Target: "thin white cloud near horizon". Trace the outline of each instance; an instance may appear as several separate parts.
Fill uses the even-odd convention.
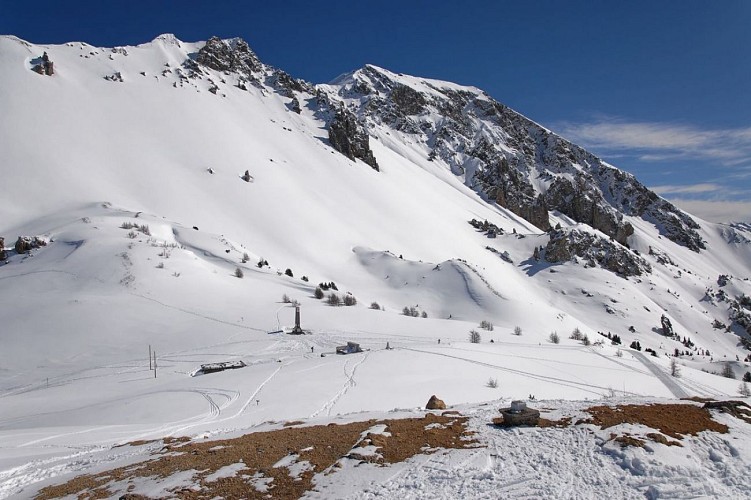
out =
[[[722,190],[723,186],[713,183],[698,183],[700,184],[688,185],[662,185],[649,187],[651,190],[662,196],[673,194],[699,194],[717,192]]]
[[[669,198],[669,201],[685,211],[707,221],[720,223],[741,222],[751,223],[751,201],[746,202],[742,201],[724,201],[677,198]]]
[[[714,160],[725,166],[751,164],[751,127],[724,129],[703,129],[693,125],[655,122],[631,122],[623,119],[606,117],[583,123],[565,122],[559,123],[556,128],[560,135],[578,144],[605,153],[609,152],[620,153],[628,151],[641,160],[654,162],[692,158]]]

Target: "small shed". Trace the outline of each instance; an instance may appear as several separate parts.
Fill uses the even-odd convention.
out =
[[[350,354],[362,352],[362,350],[359,344],[354,342],[347,342],[347,345],[341,346],[336,347],[336,354]]]

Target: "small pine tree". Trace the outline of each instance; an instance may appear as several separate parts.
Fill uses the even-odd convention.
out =
[[[671,376],[676,377],[676,378],[680,377],[680,368],[677,362],[675,357],[671,359],[670,366]]]
[[[585,346],[590,346],[591,344],[591,342],[587,335],[585,333],[582,338],[582,344]]]
[[[550,333],[549,337],[549,341],[555,344],[559,344],[560,342],[560,338],[556,331],[554,331]]]
[[[243,278],[244,277],[244,273],[242,269],[238,267],[237,266],[234,273],[235,277],[239,278]]]
[[[338,306],[341,304],[341,300],[339,296],[335,293],[331,293],[328,297],[327,302],[329,305],[334,306]]]
[[[424,311],[422,311],[421,316],[423,318],[427,318],[428,316],[426,312]]]
[[[751,382],[751,372],[748,372],[748,371],[743,375],[742,380],[745,382]]]
[[[307,276],[302,276],[301,280],[305,282],[308,282],[309,280]]]
[[[345,306],[353,306],[357,304],[357,301],[354,295],[349,294],[345,294],[347,295],[344,295],[343,302]]]
[[[402,311],[402,314],[406,316],[411,316],[410,309],[408,306],[405,306]]]
[[[583,336],[581,330],[577,327],[575,327],[571,334],[569,338],[575,340],[582,340]]]
[[[743,397],[747,397],[751,396],[751,389],[748,385],[747,382],[743,381],[740,385],[739,388],[739,392]]]
[[[321,299],[324,297],[324,293],[321,287],[317,287],[314,292],[314,294],[315,298],[320,300]]]
[[[481,337],[480,333],[475,330],[471,330],[469,333],[469,342],[477,344],[481,342]]]
[[[242,263],[246,263],[248,262],[250,258],[247,252],[244,252],[241,261]]]
[[[381,309],[380,305],[376,302],[372,302],[370,306],[370,309],[376,310],[380,310]]]
[[[513,334],[517,336],[521,336],[522,334],[522,328],[519,326],[515,326]]]
[[[732,367],[730,363],[725,363],[721,375],[726,378],[735,379],[735,375]]]
[[[285,271],[285,274],[290,277],[293,277],[293,273],[291,269],[289,268],[288,267]]]

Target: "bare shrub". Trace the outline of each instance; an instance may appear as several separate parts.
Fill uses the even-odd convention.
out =
[[[156,267],[156,268],[161,269],[165,268],[164,267],[164,263],[163,262],[159,262]]]
[[[680,367],[677,362],[675,358],[672,358],[670,362],[670,368],[671,376],[676,377],[676,378],[680,377]]]
[[[591,344],[591,342],[587,335],[585,333],[582,338],[582,344],[585,346],[590,346]]]
[[[341,305],[341,301],[340,297],[336,294],[332,293],[328,296],[327,303],[332,306],[337,306]]]
[[[371,309],[376,310],[380,310],[381,308],[381,306],[375,301],[371,303],[370,308]]]
[[[357,300],[354,295],[348,293],[348,294],[344,295],[343,302],[345,306],[353,306],[357,304]]]
[[[282,297],[282,302],[285,303],[290,303],[292,302],[289,296],[285,293]]]
[[[121,224],[120,228],[125,229],[132,229],[136,227],[136,224],[133,223],[128,221],[126,221]]]
[[[486,384],[486,387],[491,388],[497,388],[498,386],[498,382],[497,378],[491,378],[493,377],[489,378]]]
[[[744,397],[750,397],[751,395],[751,388],[749,388],[748,383],[744,381],[740,384],[739,389],[739,393]]]
[[[246,252],[244,252],[241,261],[242,263],[246,263],[249,261],[250,257],[248,253]]]
[[[239,278],[243,278],[244,277],[244,273],[242,269],[238,267],[237,266],[234,273],[235,277]]]
[[[418,311],[415,307],[411,306],[405,306],[402,311],[402,314],[406,316],[416,317],[420,316]]]
[[[560,338],[556,331],[552,331],[549,336],[549,340],[551,343],[558,344],[560,343]]]
[[[315,298],[320,300],[321,299],[324,297],[324,293],[322,289],[320,287],[316,287],[314,294]]]
[[[486,320],[482,320],[480,324],[480,328],[490,331],[494,331],[494,327],[492,323]]]
[[[481,337],[480,333],[475,330],[471,330],[469,333],[469,341],[472,343],[476,343],[476,344],[481,342]]]
[[[622,358],[623,356],[623,351],[620,349],[618,349],[615,354],[617,357]]]
[[[730,363],[725,363],[723,369],[721,373],[722,376],[726,378],[734,379],[736,378],[732,367]]]
[[[521,336],[522,334],[522,328],[519,326],[515,326],[513,333],[513,334],[517,336]]]

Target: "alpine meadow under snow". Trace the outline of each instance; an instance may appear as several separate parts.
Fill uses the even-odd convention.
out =
[[[170,437],[217,440],[286,427],[425,416],[425,403],[434,394],[464,416],[477,444],[465,449],[431,450],[391,465],[345,457],[324,473],[294,455],[275,464],[296,478],[311,474],[310,498],[494,498],[508,494],[524,498],[738,498],[751,496],[751,428],[740,417],[714,411],[712,416],[730,430],[684,435],[680,447],[657,442],[621,448],[611,432],[642,439],[653,427],[624,423],[614,430],[581,421],[595,404],[697,404],[679,398],[749,399],[742,378],[751,371],[751,231],[748,224],[710,224],[678,209],[625,173],[494,100],[479,89],[394,73],[371,65],[322,85],[309,84],[261,62],[241,39],[188,43],[164,35],[136,47],[99,48],[82,43],[41,46],[10,36],[0,37],[0,193],[2,197],[0,294],[0,498],[34,498],[43,488],[152,458]],[[197,470],[107,484],[108,495],[203,497]],[[488,425],[511,400],[525,400],[550,420],[572,417],[571,426],[509,429]],[[247,477],[248,495],[274,495],[274,479],[239,475],[249,464],[238,461],[200,480]],[[239,368],[202,374],[208,363],[230,363]],[[291,335],[297,303],[306,335]],[[363,352],[334,354],[346,342],[358,343]],[[382,426],[368,434],[389,436]]]

